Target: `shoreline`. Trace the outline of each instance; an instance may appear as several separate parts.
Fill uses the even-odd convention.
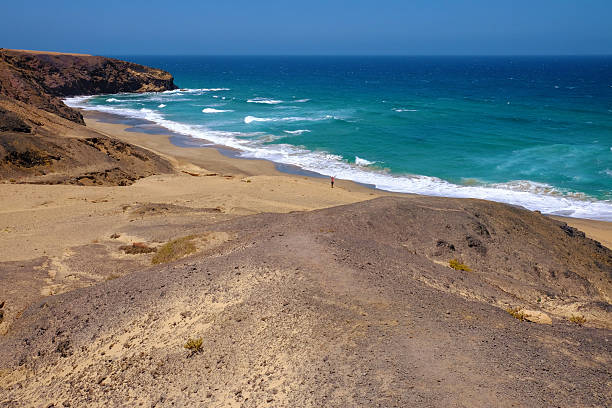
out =
[[[329,185],[328,177],[317,173],[263,159],[244,158],[236,154],[237,150],[230,147],[213,144],[203,140],[198,143],[197,139],[175,133],[151,122],[146,128],[141,127],[148,122],[142,119],[125,118],[104,112],[80,109],[88,127],[102,133],[150,150],[171,161],[179,171],[188,172],[193,165],[210,172],[229,173],[246,176],[303,177],[315,182]],[[587,236],[612,249],[612,222],[606,221],[550,215],[546,214],[551,218],[565,223],[584,232]],[[372,198],[383,196],[404,196],[413,194],[391,192],[378,189],[373,186],[339,179],[341,186],[349,192],[369,193]]]

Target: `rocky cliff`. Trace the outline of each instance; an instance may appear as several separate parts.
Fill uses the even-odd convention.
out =
[[[171,172],[172,168],[167,162],[149,151],[118,142],[87,128],[80,112],[65,105],[61,98],[73,95],[90,95],[104,93],[135,92],[155,92],[176,89],[172,75],[162,70],[114,59],[88,55],[54,53],[0,49],[0,178],[19,182],[109,185],[127,185],[140,178],[154,174]]]
[[[172,75],[165,71],[125,61],[97,56],[76,54],[64,54],[0,49],[0,96],[20,101],[80,124],[84,124],[82,116],[78,111],[66,106],[60,98],[73,95],[89,95],[105,93],[134,92],[155,92],[176,89]],[[0,120],[0,127],[5,126],[4,120]]]

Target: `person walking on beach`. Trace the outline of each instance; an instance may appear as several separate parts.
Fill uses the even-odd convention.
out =
[[[334,176],[331,176],[331,188],[334,188],[334,184],[335,178]]]

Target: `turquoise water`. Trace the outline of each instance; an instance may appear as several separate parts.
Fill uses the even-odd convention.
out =
[[[120,57],[171,71],[182,90],[161,93],[109,95],[69,99],[68,104],[149,120],[175,132],[240,149],[245,157],[256,157],[294,165],[324,174],[371,184],[386,190],[434,195],[483,198],[520,205],[547,213],[579,217],[612,220],[612,57],[137,57]]]

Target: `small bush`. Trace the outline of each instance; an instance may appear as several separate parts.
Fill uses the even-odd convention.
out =
[[[470,272],[471,270],[468,266],[462,263],[456,259],[453,259],[449,261],[449,266],[454,269],[456,270]]]
[[[155,252],[157,251],[157,248],[151,247],[144,243],[136,242],[138,243],[133,243],[132,245],[128,245],[120,246],[119,249],[123,251],[127,254],[143,254]]]
[[[517,307],[515,308],[509,308],[505,310],[512,316],[517,319],[521,321],[523,321],[525,320],[525,316],[524,312]]]
[[[586,318],[583,316],[576,315],[572,315],[569,319],[569,321],[576,324],[581,326],[586,322]]]
[[[152,260],[153,264],[167,263],[183,257],[195,252],[197,249],[195,245],[192,241],[196,238],[194,235],[179,238],[171,241],[161,246]]]
[[[197,339],[192,339],[190,338],[184,346],[184,348],[190,350],[192,354],[198,353],[202,351],[202,346],[203,340],[201,337]]]

